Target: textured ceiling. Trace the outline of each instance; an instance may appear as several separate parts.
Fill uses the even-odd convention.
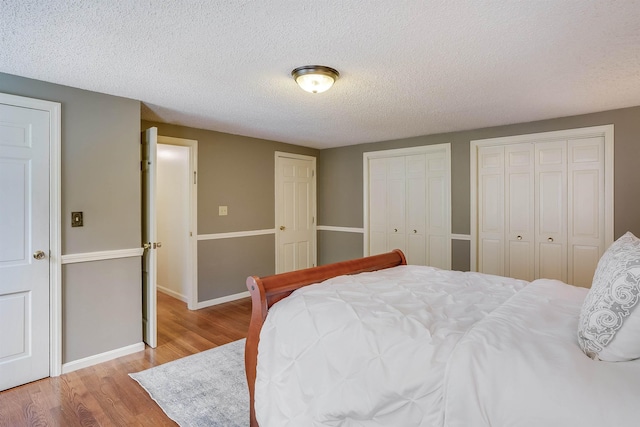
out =
[[[0,5],[0,71],[143,101],[142,118],[314,147],[323,148],[528,121],[640,105],[640,0],[414,0],[276,0],[262,1],[200,0],[170,1],[148,0],[1,0]],[[338,69],[341,77],[330,91],[315,95],[303,92],[289,75],[294,67],[317,63]]]

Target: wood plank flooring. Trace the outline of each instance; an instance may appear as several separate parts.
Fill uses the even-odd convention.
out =
[[[249,298],[231,302],[195,311],[189,311],[184,303],[162,293],[158,293],[158,346],[154,350],[148,347],[143,351],[124,357],[56,377],[45,379],[0,392],[0,427],[41,426],[87,427],[92,426],[176,426],[149,396],[128,374],[146,369],[246,337],[250,317],[251,303]]]

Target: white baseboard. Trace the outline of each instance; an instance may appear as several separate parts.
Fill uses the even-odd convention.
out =
[[[244,292],[227,296],[200,302],[198,302],[194,308],[190,307],[188,308],[192,310],[195,310],[229,302],[248,297],[251,295],[247,290],[246,292]]]
[[[186,303],[188,303],[188,299],[186,296],[179,293],[168,288],[158,285],[157,286],[157,290],[172,297],[177,299]]]
[[[101,363],[108,361],[144,350],[145,346],[144,342],[140,342],[135,344],[102,353],[74,361],[66,363],[62,365],[62,374],[64,374]]]

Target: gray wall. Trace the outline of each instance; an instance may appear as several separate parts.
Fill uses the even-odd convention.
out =
[[[142,129],[158,127],[158,135],[198,140],[198,235],[271,229],[275,228],[275,194],[274,190],[275,152],[280,151],[319,157],[318,150],[293,145],[205,130],[154,122],[142,121]],[[247,291],[245,282],[248,275],[267,275],[275,273],[275,239],[274,234],[218,240],[199,240],[198,245],[198,302],[205,301]],[[228,216],[218,216],[219,205],[228,206]]]
[[[70,254],[140,247],[140,198],[139,155],[140,103],[136,101],[0,73],[0,92],[62,103],[61,181],[62,255]],[[64,265],[62,277],[63,309],[63,363],[141,342],[141,270],[139,258]],[[70,228],[71,211],[84,211],[84,228]]]
[[[452,234],[470,234],[470,141],[474,140],[609,124],[615,124],[615,184],[614,205],[615,238],[630,230],[637,235],[640,231],[640,168],[638,164],[640,157],[640,107],[629,108],[549,120],[459,132],[432,135],[324,150],[320,152],[318,175],[318,210],[319,224],[346,227],[363,227],[363,215],[362,156],[364,152],[450,142],[452,149]],[[362,245],[345,246],[344,237],[332,232],[321,232],[318,254],[320,263],[362,256]],[[469,269],[469,241],[454,241],[452,245],[452,265],[454,269],[465,270]]]

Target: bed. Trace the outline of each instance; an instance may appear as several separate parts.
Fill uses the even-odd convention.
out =
[[[605,253],[599,264],[591,291],[546,278],[530,282],[478,273],[446,271],[430,267],[409,266],[400,251],[262,278],[252,276],[246,280],[254,305],[244,354],[250,398],[250,425],[263,427],[308,426],[567,426],[640,425],[640,310],[633,312],[640,293],[640,241],[628,232]],[[613,294],[614,314],[606,305]]]

